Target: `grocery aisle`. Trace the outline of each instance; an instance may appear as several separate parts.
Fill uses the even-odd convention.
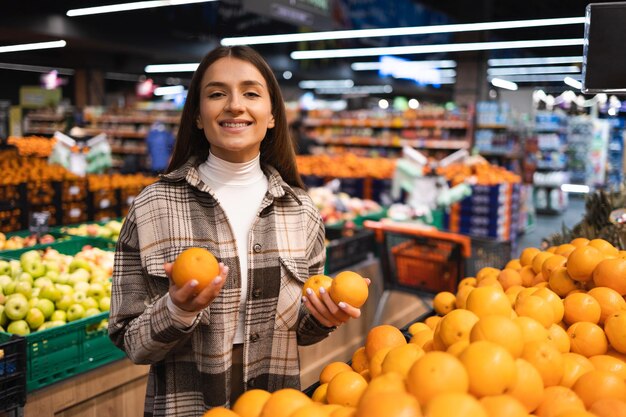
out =
[[[562,230],[563,223],[570,229],[575,225],[581,221],[584,215],[585,207],[585,201],[584,197],[570,197],[567,210],[558,215],[547,215],[537,214],[535,224],[532,230],[520,236],[518,241],[516,250],[512,257],[518,257],[521,251],[527,247],[540,247],[541,243],[544,238]]]

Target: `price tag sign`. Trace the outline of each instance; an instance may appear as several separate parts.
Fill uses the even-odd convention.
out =
[[[108,208],[110,205],[110,200],[106,199],[102,199],[100,203],[100,207],[101,209]]]
[[[48,232],[49,228],[49,224],[50,212],[33,212],[30,216],[29,227],[29,231],[33,234],[37,235],[38,237]]]
[[[70,217],[75,218],[81,217],[80,216],[82,212],[79,208],[72,208],[69,213]]]
[[[80,190],[80,187],[76,186],[71,186],[69,189],[69,194],[71,195],[75,195],[79,194]]]

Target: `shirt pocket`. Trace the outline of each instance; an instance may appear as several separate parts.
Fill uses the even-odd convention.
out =
[[[308,278],[308,262],[306,258],[286,257],[280,256],[280,287],[277,304],[275,322],[275,329],[292,330],[296,328],[301,304],[302,290],[303,284]]]
[[[152,253],[145,256],[143,262],[144,262],[143,266],[147,274],[147,282],[151,304],[159,298],[163,296],[168,292],[170,283],[163,267],[164,264],[175,260],[177,255],[185,249],[184,247],[172,247],[165,250]]]

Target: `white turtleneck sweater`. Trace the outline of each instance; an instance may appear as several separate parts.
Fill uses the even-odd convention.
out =
[[[210,153],[206,161],[199,166],[200,179],[213,190],[217,199],[227,216],[235,238],[239,257],[241,274],[241,293],[239,319],[233,343],[244,343],[244,326],[248,284],[248,267],[249,233],[257,216],[259,209],[264,197],[268,190],[268,180],[261,169],[260,160],[260,154],[253,160],[242,163],[232,163],[219,158]],[[180,309],[168,299],[168,305],[175,321],[183,327],[189,327],[198,315],[197,313],[190,313]]]

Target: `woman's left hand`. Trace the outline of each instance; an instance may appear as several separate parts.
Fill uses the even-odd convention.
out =
[[[307,295],[302,297],[303,302],[311,314],[323,325],[327,327],[336,327],[346,322],[351,318],[359,318],[361,314],[361,310],[346,303],[342,302],[336,304],[331,298],[328,292],[321,286],[319,299],[311,289],[307,290]],[[368,286],[371,284],[371,279],[365,278]]]

